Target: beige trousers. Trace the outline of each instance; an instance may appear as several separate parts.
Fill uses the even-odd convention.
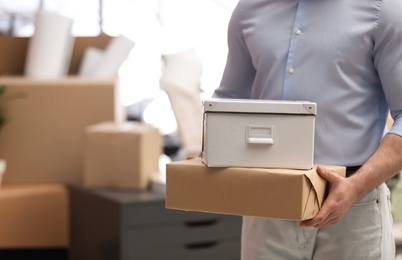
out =
[[[242,240],[242,250],[241,254],[242,260],[340,260],[395,260],[395,244],[392,232],[392,219],[390,201],[390,192],[386,185],[382,184],[353,206],[341,222],[330,227],[318,229],[310,227],[306,228],[299,227],[297,221],[276,220],[252,217],[243,217]]]

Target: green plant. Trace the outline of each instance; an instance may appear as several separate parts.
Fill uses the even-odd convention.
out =
[[[5,124],[6,124],[6,120],[5,109],[2,105],[2,96],[3,96],[5,92],[5,88],[6,89],[4,85],[0,85],[0,131]]]
[[[22,93],[16,93],[12,95],[5,96],[6,90],[6,86],[4,85],[0,85],[0,130],[5,126],[8,121],[8,119],[6,113],[6,109],[5,104],[10,101],[15,99],[20,98],[26,96]]]

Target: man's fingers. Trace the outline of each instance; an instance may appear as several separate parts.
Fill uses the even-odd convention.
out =
[[[325,226],[325,224],[328,220],[330,216],[330,212],[326,211],[324,207],[324,209],[321,208],[321,209],[317,215],[312,219],[300,222],[300,226],[303,227],[312,226],[317,228]]]
[[[327,181],[331,183],[335,181],[337,177],[341,177],[339,175],[326,168],[319,166],[317,166],[317,171],[321,177],[322,177],[327,180]]]
[[[328,196],[324,202],[322,207],[318,213],[313,219],[305,221],[300,222],[300,226],[304,227],[308,226],[312,226],[318,228],[325,227],[334,224],[338,223],[342,218],[346,211],[339,210],[339,203],[342,199],[342,196],[339,196],[340,188],[342,191],[342,185],[338,185],[344,180],[341,176],[334,172],[324,167],[318,166],[317,169],[318,174],[329,182],[330,186],[330,190]]]

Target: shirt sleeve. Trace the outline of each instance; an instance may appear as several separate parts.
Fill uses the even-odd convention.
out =
[[[228,33],[228,52],[226,64],[221,81],[220,86],[215,91],[213,95],[214,97],[223,98],[250,98],[252,86],[254,81],[256,71],[255,71],[250,54],[242,34],[241,16],[242,8],[242,1],[240,1],[233,12],[229,22]]]
[[[388,104],[392,118],[394,119],[394,123],[389,132],[402,136],[402,17],[400,13],[402,9],[402,1],[398,0],[383,0],[380,8],[377,31],[375,38],[375,46],[373,54],[374,59],[374,63],[378,72]]]

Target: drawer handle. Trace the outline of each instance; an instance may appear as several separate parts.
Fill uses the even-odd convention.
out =
[[[274,143],[274,133],[273,135],[274,130],[274,126],[267,126],[263,125],[255,126],[250,125],[246,126],[246,143],[253,144],[264,144],[273,145]]]
[[[191,243],[189,243],[185,244],[185,248],[188,249],[193,249],[191,250],[197,249],[201,249],[210,248],[216,246],[218,243],[218,241],[206,241],[208,242]]]
[[[190,227],[201,227],[213,225],[217,223],[219,221],[216,219],[208,219],[210,220],[194,221],[189,221],[185,222],[185,226]]]

